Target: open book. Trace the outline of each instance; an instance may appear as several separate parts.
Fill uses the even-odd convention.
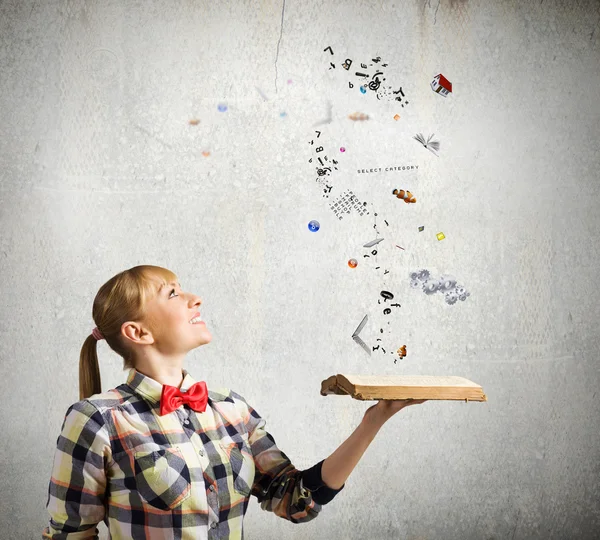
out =
[[[413,138],[422,144],[425,148],[429,150],[437,156],[436,151],[439,151],[440,146],[440,142],[431,140],[434,134],[430,135],[426,142],[424,136],[420,133],[413,137]]]
[[[476,401],[488,401],[480,386],[470,380],[456,376],[416,376],[388,375],[378,376],[374,375],[338,374],[330,377],[322,382],[320,394],[324,396],[329,394],[348,395],[355,399],[362,400],[398,399],[457,400]]]

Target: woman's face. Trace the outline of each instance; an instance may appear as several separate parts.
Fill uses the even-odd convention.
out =
[[[189,323],[199,313],[203,315],[199,307],[203,303],[197,295],[183,291],[177,281],[161,287],[156,296],[146,306],[146,324],[141,324],[150,331],[154,341],[153,346],[159,354],[166,356],[176,356],[183,355],[192,350],[211,341],[212,335],[204,322]],[[130,325],[125,331],[132,339],[141,345],[144,341],[144,336],[134,331]]]
[[[183,291],[178,283],[173,282],[161,288],[155,300],[153,319],[156,325],[155,329],[163,345],[169,344],[173,349],[189,351],[211,341],[212,335],[204,322],[190,322],[198,313],[202,314],[200,308],[202,301],[197,295]]]

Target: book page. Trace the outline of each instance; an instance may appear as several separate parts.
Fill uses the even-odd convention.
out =
[[[480,385],[461,377],[453,376],[436,376],[422,375],[418,376],[386,375],[361,375],[341,374],[341,376],[346,378],[352,384],[366,386],[418,386],[429,387],[442,386],[465,387],[480,387]]]

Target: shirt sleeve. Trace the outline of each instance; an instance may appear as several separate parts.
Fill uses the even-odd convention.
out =
[[[307,522],[317,517],[323,505],[331,501],[344,486],[337,490],[329,489],[323,482],[320,474],[322,461],[306,471],[300,471],[295,468],[286,454],[278,448],[272,435],[265,430],[266,421],[252,408],[242,396],[232,391],[231,395],[237,403],[245,425],[255,464],[255,476],[251,494],[256,496],[263,510],[273,512],[278,516],[295,523]]]
[[[57,443],[49,487],[46,507],[50,517],[49,525],[42,531],[42,538],[58,540],[85,539],[99,539],[99,532],[96,526],[105,516],[106,465],[112,460],[112,454],[109,436],[102,415],[90,401],[82,400],[70,406],[66,413]]]

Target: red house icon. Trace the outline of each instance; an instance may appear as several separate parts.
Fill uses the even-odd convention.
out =
[[[452,92],[452,83],[445,78],[442,74],[437,74],[434,78],[431,83],[431,88],[432,86],[433,91],[445,97]]]

